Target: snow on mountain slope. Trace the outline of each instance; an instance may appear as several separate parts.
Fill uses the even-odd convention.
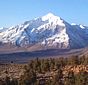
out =
[[[48,48],[51,47],[56,48],[56,47],[61,49],[62,48],[77,48],[84,47],[88,45],[88,39],[87,41],[88,37],[87,38],[88,34],[88,27],[80,25],[75,25],[77,24],[73,25],[73,24],[71,25],[59,17],[54,15],[51,13],[48,14],[42,17],[34,19],[34,20],[27,21],[22,24],[15,26],[13,26],[4,31],[0,32],[0,41],[4,43],[9,43],[9,42],[18,46],[33,45],[37,44],[38,42],[38,45],[44,46]]]
[[[2,32],[6,30],[7,30],[7,28],[1,27],[0,30],[0,32]]]

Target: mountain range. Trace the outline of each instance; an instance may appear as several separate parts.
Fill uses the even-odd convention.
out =
[[[8,49],[10,49],[10,47],[19,48],[21,47],[22,48],[27,48],[27,50],[34,50],[38,51],[36,50],[54,49],[76,49],[83,48],[87,46],[88,46],[88,27],[80,24],[80,25],[75,24],[71,24],[67,22],[63,19],[51,13],[49,13],[46,15],[38,18],[32,19],[34,20],[27,21],[21,24],[19,24],[15,26],[13,26],[9,28],[0,28],[0,46],[1,50],[4,46],[5,49],[5,47],[9,47]]]

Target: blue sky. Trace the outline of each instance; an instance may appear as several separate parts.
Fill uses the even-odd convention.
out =
[[[79,24],[83,24],[88,25],[88,0],[1,0],[0,3],[0,27],[10,27],[10,26],[18,24],[23,22],[27,20],[27,21],[37,17],[45,15],[50,12],[51,12],[56,15],[59,16],[65,20],[70,23],[74,23],[72,22]]]

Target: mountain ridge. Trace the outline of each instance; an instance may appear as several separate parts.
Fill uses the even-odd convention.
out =
[[[24,47],[29,46],[27,47],[35,46],[35,45],[39,48],[36,48],[36,50],[42,47],[42,48],[47,49],[51,49],[56,48],[61,49],[65,49],[82,48],[88,46],[88,39],[87,41],[88,37],[87,38],[88,34],[88,28],[87,26],[79,25],[70,24],[61,18],[51,13],[48,13],[47,15],[37,18],[34,19],[29,21],[24,22],[24,23],[19,25],[13,26],[9,28],[4,31],[1,31],[0,34],[0,42],[3,43],[8,43],[12,44],[16,46]]]

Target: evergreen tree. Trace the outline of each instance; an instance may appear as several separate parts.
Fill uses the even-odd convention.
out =
[[[44,71],[50,71],[50,67],[49,60],[48,59],[44,61]]]
[[[62,82],[63,76],[63,74],[61,69],[58,69],[58,70],[54,77],[53,81],[53,85],[63,85],[63,80]]]
[[[18,80],[14,78],[11,80],[11,85],[18,85]]]
[[[69,81],[69,85],[75,85],[75,76],[73,71],[69,71],[68,76]]]
[[[41,70],[41,62],[37,57],[34,63],[34,68],[36,72],[37,70],[40,74]]]
[[[30,72],[25,72],[23,76],[22,75],[19,83],[19,85],[34,85],[36,82],[36,73],[32,70],[28,71]]]
[[[6,76],[5,81],[5,85],[11,85],[10,78],[11,77]]]
[[[55,65],[55,59],[50,58],[50,70],[52,71],[54,69]]]
[[[77,56],[72,56],[68,58],[68,65],[74,65],[72,66],[76,65],[79,65],[79,57]]]
[[[65,66],[64,58],[62,57],[61,57],[57,60],[59,61],[57,61],[61,68]]]
[[[76,85],[88,85],[88,72],[84,71],[80,71],[76,76]]]
[[[82,66],[85,62],[85,56],[84,55],[79,58],[80,64],[82,64]]]

